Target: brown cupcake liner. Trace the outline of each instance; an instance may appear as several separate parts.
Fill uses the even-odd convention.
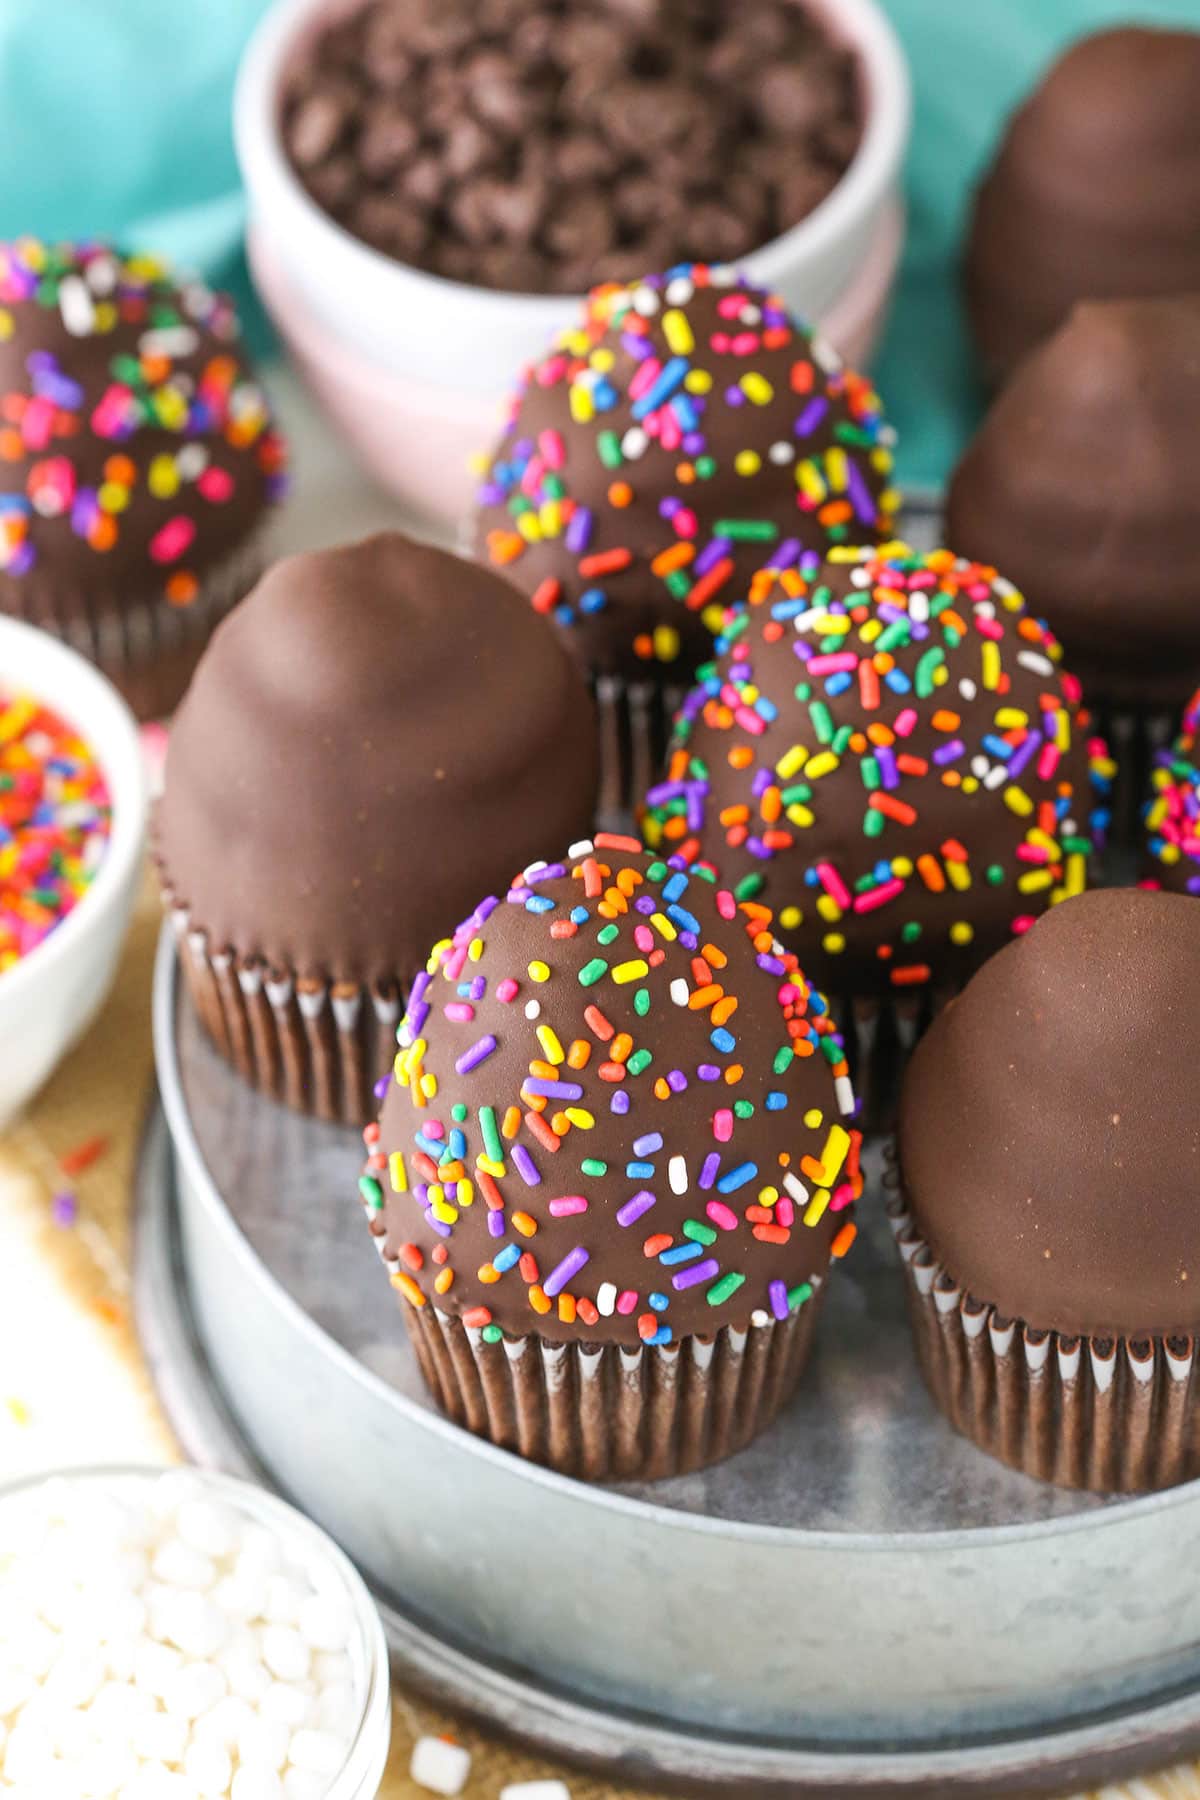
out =
[[[21,605],[24,584],[11,583],[5,592],[5,608],[60,639],[98,666],[120,691],[140,720],[167,716],[179,702],[213,630],[256,582],[265,560],[265,526],[261,526],[207,573],[195,599],[182,607],[170,604],[165,598],[129,599],[98,586],[67,592],[47,583],[29,591],[34,604]]]
[[[320,1119],[362,1127],[376,1116],[375,1084],[390,1070],[396,1053],[396,1032],[403,1009],[402,991],[375,991],[350,982],[328,985],[222,951],[211,951],[204,931],[191,928],[186,910],[170,908],[181,968],[196,1012],[217,1050],[250,1085],[285,1105]]]
[[[782,1322],[758,1313],[746,1328],[726,1326],[709,1337],[690,1337],[668,1346],[553,1344],[536,1337],[484,1339],[483,1331],[427,1303],[420,1308],[400,1297],[406,1324],[427,1386],[443,1412],[461,1426],[503,1448],[568,1475],[592,1481],[666,1478],[700,1469],[742,1449],[769,1425],[794,1392],[811,1348],[825,1284],[815,1283],[812,1299]]]
[[[1106,848],[1107,852],[1142,848],[1142,812],[1150,794],[1150,781],[1158,752],[1169,747],[1180,727],[1183,702],[1173,711],[1159,702],[1144,708],[1103,700],[1093,706],[1097,733],[1105,739],[1116,767],[1111,796],[1111,819]]]
[[[1193,1338],[1106,1338],[1075,1336],[1033,1328],[1000,1315],[995,1308],[974,1298],[938,1261],[917,1230],[900,1195],[889,1202],[888,1214],[905,1273],[908,1308],[922,1372],[935,1402],[954,1428],[1000,1462],[1056,1485],[1102,1492],[1139,1492],[1169,1487],[1200,1475],[1200,1375]]]
[[[858,1124],[869,1132],[887,1132],[892,1128],[903,1074],[916,1043],[946,1003],[962,988],[951,984],[880,996],[828,995],[831,1009],[845,1043],[851,1079],[859,1105]]]

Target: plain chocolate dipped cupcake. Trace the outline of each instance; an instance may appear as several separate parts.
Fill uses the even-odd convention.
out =
[[[923,556],[897,543],[877,550],[849,550],[755,577],[748,606],[730,610],[717,652],[679,714],[663,778],[649,790],[643,828],[649,844],[717,870],[739,899],[762,899],[774,909],[780,936],[833,1003],[855,1047],[857,1083],[875,1114],[897,1052],[984,960],[1049,906],[1087,886],[1103,829],[1111,768],[1054,639],[1026,610],[1018,591],[992,569],[941,551]]]
[[[997,400],[954,472],[947,499],[946,530],[961,552],[995,563],[1022,587],[1033,610],[1046,618],[1095,704],[1128,715],[1151,716],[1182,704],[1200,677],[1200,558],[1194,521],[1196,414],[1200,399],[1200,298],[1196,296],[1079,305],[1059,332],[1027,360]]]
[[[658,1477],[696,1468],[737,1450],[768,1424],[793,1390],[808,1352],[829,1269],[855,1236],[849,1210],[860,1189],[853,1097],[841,1045],[821,999],[773,937],[770,911],[647,854],[634,839],[601,835],[573,847],[563,863],[533,865],[504,897],[487,899],[432,956],[400,1026],[398,1055],[359,1189],[430,1390],[453,1419],[504,1447],[583,1478]]]
[[[783,301],[728,268],[687,265],[627,286],[596,289],[578,326],[564,333],[543,360],[523,373],[503,435],[486,462],[473,524],[476,554],[505,573],[562,632],[577,661],[600,681],[602,696],[619,697],[631,683],[635,715],[620,759],[613,725],[614,782],[630,800],[644,787],[663,688],[683,690],[710,649],[727,603],[743,599],[752,573],[765,562],[792,568],[803,551],[888,536],[899,500],[891,481],[893,434],[870,383],[791,317]]]
[[[1200,909],[1181,896],[1116,889],[1094,891],[1056,910],[988,963],[934,1025],[913,1056],[905,1084],[899,1126],[900,1201],[894,1211],[920,1359],[933,1396],[955,1427],[1002,1461],[1057,1483],[1115,1492],[1164,1486],[1200,1474],[1194,1336],[1200,1324],[1200,1141],[1192,1124],[1200,1049]]]
[[[26,237],[0,246],[0,609],[59,635],[101,666],[143,719],[169,712],[178,701],[215,623],[248,591],[261,567],[260,527],[283,487],[284,452],[264,395],[240,345],[238,320],[230,302],[197,281],[177,280],[161,260],[92,243],[53,246]]]
[[[1122,26],[1090,36],[1070,47],[1010,121],[994,162],[978,192],[967,242],[965,273],[968,311],[982,365],[990,382],[1005,381],[1024,355],[1059,328],[1080,300],[1159,296],[1200,291],[1200,240],[1194,226],[1200,211],[1200,32]]]
[[[547,837],[561,841],[590,828],[596,793],[595,727],[587,689],[557,641],[508,585],[477,566],[392,533],[352,546],[279,561],[215,634],[172,727],[154,841],[166,901],[177,925],[184,976],[208,1033],[245,1078],[276,1098],[320,1116],[361,1124],[373,1111],[372,1086],[390,1065],[404,995],[436,940],[488,884],[505,883]]]
[[[1157,753],[1151,777],[1151,796],[1144,809],[1140,885],[1200,897],[1200,689],[1185,708],[1181,728],[1170,746]]]

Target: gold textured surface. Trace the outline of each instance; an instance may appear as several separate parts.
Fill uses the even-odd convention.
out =
[[[129,1309],[130,1199],[134,1163],[151,1072],[150,985],[160,913],[150,880],[144,885],[115,991],[97,1023],[56,1074],[24,1120],[0,1138],[0,1481],[60,1465],[110,1461],[167,1462],[177,1453],[142,1361]],[[421,1733],[448,1733],[471,1748],[473,1760],[464,1800],[494,1800],[506,1783],[560,1775],[575,1800],[636,1800],[635,1789],[616,1788],[523,1754],[400,1694],[395,1698],[393,1752],[380,1800],[419,1800],[424,1793],[407,1775],[412,1743]],[[1199,1764],[1103,1790],[1099,1800],[1200,1800]],[[101,1134],[108,1141],[101,1157],[69,1182],[58,1171],[57,1158]],[[78,1217],[71,1226],[55,1224],[50,1202],[56,1189],[70,1187],[78,1197]]]

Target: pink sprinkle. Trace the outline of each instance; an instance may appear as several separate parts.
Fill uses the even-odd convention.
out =
[[[826,862],[821,862],[816,865],[816,872],[821,883],[826,892],[840,908],[845,909],[851,905],[852,896],[834,866]]]
[[[727,1231],[733,1231],[737,1229],[739,1221],[737,1215],[721,1201],[712,1200],[707,1203],[706,1210],[708,1217],[721,1229]]]
[[[696,514],[689,508],[680,508],[674,514],[672,523],[678,537],[688,539],[694,539],[698,532],[699,526]]]
[[[713,1127],[714,1137],[721,1142],[727,1142],[731,1139],[733,1130],[733,1115],[730,1109],[720,1109],[713,1116]]]
[[[682,442],[682,429],[674,413],[664,407],[658,415],[660,422],[659,436],[663,449],[672,452],[678,449]]]
[[[791,1228],[794,1223],[795,1211],[792,1199],[785,1193],[777,1202],[774,1208],[774,1216],[777,1223],[784,1228]]]
[[[232,498],[235,485],[232,477],[227,470],[212,464],[203,471],[196,484],[198,491],[204,499],[214,504],[223,504]]]
[[[544,471],[544,464],[540,457],[535,456],[530,459],[522,476],[520,484],[521,491],[527,496],[535,496]]]
[[[1067,701],[1071,704],[1078,704],[1082,697],[1082,689],[1078,678],[1073,674],[1067,671],[1060,671],[1060,681]]]
[[[568,361],[565,355],[559,355],[546,360],[537,371],[537,380],[542,387],[549,387],[554,385],[565,377],[569,366]]]
[[[731,340],[730,349],[734,355],[743,357],[754,354],[759,346],[759,340],[757,334],[752,331],[744,331],[735,335]]]
[[[904,882],[897,877],[870,891],[856,896],[853,902],[854,911],[860,914],[878,909],[904,893]]]
[[[471,1022],[474,1018],[474,1008],[469,1002],[456,1002],[445,1005],[444,1012],[446,1018],[455,1022]]]
[[[918,716],[915,709],[907,708],[900,713],[895,722],[894,729],[897,736],[904,737],[910,735],[917,723]]]
[[[735,898],[731,891],[724,889],[719,889],[715,896],[718,913],[724,920],[731,921],[736,917],[737,905]]]
[[[719,316],[725,319],[738,319],[743,302],[741,296],[735,293],[730,293],[721,297],[718,303],[717,310]]]
[[[1048,781],[1053,777],[1058,765],[1060,754],[1056,745],[1048,743],[1042,747],[1038,757],[1037,770],[1039,778],[1043,781]]]
[[[1004,636],[1004,627],[999,621],[984,615],[976,615],[975,622],[977,628],[981,635],[994,641],[1001,641]]]
[[[175,561],[186,552],[196,536],[196,526],[192,520],[182,515],[178,515],[164,523],[151,539],[148,548],[151,559],[163,564]]]
[[[759,735],[765,731],[766,723],[760,715],[749,708],[740,705],[735,712],[735,718],[738,724],[753,735]]]
[[[637,947],[644,953],[648,953],[654,949],[654,939],[653,934],[648,926],[644,924],[638,924],[634,931],[634,940]]]
[[[50,444],[56,408],[51,400],[44,396],[36,396],[29,399],[21,418],[21,432],[23,441],[27,447],[37,450],[46,449]]]
[[[588,1211],[588,1201],[583,1195],[565,1195],[549,1200],[549,1210],[552,1216],[557,1217],[571,1216]]]
[[[619,1296],[615,1306],[619,1314],[627,1316],[634,1311],[638,1303],[638,1293],[633,1290],[625,1290]]]
[[[830,1210],[836,1212],[844,1209],[854,1201],[854,1190],[851,1183],[842,1183],[834,1189],[829,1205]]]
[[[515,999],[519,991],[519,983],[512,977],[502,979],[498,984],[496,990],[496,998],[501,1002],[507,1004]]]
[[[806,666],[807,672],[813,676],[818,677],[845,671],[854,672],[858,665],[858,659],[854,652],[847,651],[817,656],[810,659]]]
[[[628,397],[634,401],[651,388],[661,372],[662,365],[659,359],[652,356],[646,358],[638,367],[628,385]]]
[[[1049,854],[1046,849],[1032,844],[1023,843],[1017,846],[1016,854],[1019,860],[1036,864],[1046,864],[1049,860]]]
[[[565,445],[561,434],[557,430],[545,429],[538,436],[538,447],[545,466],[552,470],[558,470],[563,466],[565,455]]]
[[[467,957],[467,946],[465,942],[452,948],[446,957],[444,964],[444,972],[447,980],[456,980],[461,973]]]

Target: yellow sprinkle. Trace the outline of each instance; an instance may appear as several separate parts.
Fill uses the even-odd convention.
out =
[[[972,942],[974,935],[973,925],[966,921],[956,921],[951,925],[949,934],[952,942],[959,946],[965,946]]]
[[[12,336],[14,328],[14,321],[12,313],[6,308],[0,308],[0,341],[6,341]]]
[[[741,377],[739,385],[746,396],[753,404],[761,406],[769,404],[774,399],[774,387],[759,371],[749,371]]]
[[[581,1107],[572,1106],[565,1109],[565,1113],[571,1124],[582,1130],[591,1129],[595,1124],[594,1116],[591,1112]]]
[[[820,917],[829,923],[834,923],[840,920],[842,916],[842,910],[834,897],[826,893],[821,893],[816,900],[816,908]]]
[[[430,1198],[429,1206],[434,1218],[443,1224],[452,1225],[458,1220],[458,1209],[443,1198],[437,1199]],[[432,1197],[433,1187],[429,1191]]]
[[[738,452],[734,459],[734,466],[737,474],[744,477],[750,477],[758,473],[762,467],[762,458],[755,450],[745,449]]]
[[[547,1061],[557,1066],[565,1061],[565,1053],[557,1035],[549,1025],[539,1025],[536,1034]]]
[[[795,905],[789,905],[782,908],[780,912],[780,924],[784,929],[791,930],[800,926],[803,920],[802,909]]]
[[[474,962],[478,962],[483,954],[484,946],[484,940],[479,937],[474,937],[468,947],[468,959]]]
[[[474,1196],[474,1187],[469,1178],[463,1177],[457,1182],[456,1201],[460,1209],[469,1207],[473,1204]]]
[[[677,936],[677,930],[672,921],[660,912],[655,912],[650,917],[650,923],[666,941],[674,941]]]
[[[1027,793],[1018,787],[1011,785],[1004,789],[1003,797],[1006,805],[1015,813],[1021,816],[1027,816],[1034,812],[1034,803]]]
[[[851,1140],[849,1135],[841,1125],[836,1123],[831,1126],[827,1140],[819,1158],[824,1172],[824,1185],[831,1187],[835,1184],[850,1147]]]
[[[843,934],[836,932],[832,932],[825,935],[822,941],[824,950],[831,955],[841,954],[846,948],[846,940]]]
[[[1065,888],[1067,896],[1073,896],[1082,893],[1086,886],[1087,872],[1086,857],[1081,853],[1071,853],[1066,859]],[[1170,860],[1178,860],[1179,854],[1178,846],[1168,846],[1175,854]]]
[[[811,809],[799,802],[794,802],[786,808],[786,815],[790,822],[799,827],[804,828],[811,827],[815,820],[815,816]]]
[[[684,387],[689,393],[702,395],[710,392],[713,385],[713,378],[710,372],[700,369],[694,369],[689,371],[684,381]]]
[[[957,891],[962,892],[968,891],[972,885],[969,867],[968,863],[955,859],[947,859],[945,863],[945,871],[949,885]]]
[[[577,381],[571,384],[569,391],[569,411],[574,422],[580,424],[590,423],[594,416],[594,403],[591,389],[582,382]]]
[[[392,1190],[397,1193],[404,1193],[408,1191],[407,1174],[403,1154],[399,1151],[394,1151],[389,1156],[389,1174]]]
[[[808,756],[807,746],[797,744],[788,749],[775,765],[775,772],[782,780],[788,780],[802,769]]]
[[[659,624],[654,628],[652,639],[655,658],[661,663],[670,663],[676,660],[680,652],[681,642],[679,631],[675,626],[668,624]]]
[[[477,1155],[475,1165],[478,1170],[498,1179],[506,1174],[506,1163],[491,1158],[482,1152]]]
[[[823,501],[827,495],[827,487],[811,458],[796,464],[796,480],[806,497],[815,502]]]
[[[779,1196],[778,1189],[769,1185],[760,1190],[757,1197],[759,1204],[769,1207],[777,1203]]]
[[[984,639],[981,654],[982,682],[985,689],[994,690],[998,687],[1001,671],[1001,660],[997,644],[992,639]]]
[[[529,543],[535,543],[541,540],[542,534],[540,522],[536,514],[532,512],[527,512],[520,515],[516,521],[516,528],[520,535]]]
[[[641,979],[649,973],[648,965],[644,959],[639,958],[627,961],[615,966],[611,972],[613,981],[621,985]]]
[[[607,346],[599,346],[592,353],[589,359],[590,366],[598,372],[603,374],[611,371],[615,363],[615,352]]]
[[[836,493],[845,492],[848,479],[848,461],[845,451],[838,446],[831,446],[825,456],[825,471],[832,491]]]
[[[562,511],[560,502],[556,499],[550,498],[543,502],[538,510],[538,519],[542,536],[546,538],[554,538],[560,535],[562,530]]]
[[[805,769],[806,780],[818,780],[828,773],[836,771],[840,765],[840,759],[833,751],[823,750],[809,759]]]
[[[998,729],[1003,730],[1025,727],[1028,723],[1028,714],[1023,710],[1011,707],[1000,707],[995,714],[995,724]]]
[[[803,1115],[803,1122],[807,1128],[815,1130],[819,1128],[823,1121],[823,1112],[817,1108],[811,1108]]]
[[[695,342],[694,335],[687,315],[679,309],[671,308],[662,315],[662,329],[668,345],[673,355],[688,356],[694,348]]]
[[[419,1084],[421,1093],[426,1100],[430,1100],[436,1097],[438,1090],[437,1079],[430,1071],[421,1075]]]
[[[527,965],[527,971],[530,979],[537,983],[545,983],[550,977],[550,968],[544,961],[536,960]]]
[[[1017,883],[1018,891],[1024,894],[1036,893],[1046,890],[1054,884],[1054,877],[1048,869],[1035,869],[1026,872],[1019,877]]]
[[[828,1206],[831,1197],[828,1188],[820,1188],[813,1195],[803,1215],[803,1224],[810,1227],[815,1226],[820,1220]]]
[[[898,856],[892,859],[891,868],[893,877],[906,880],[914,874],[914,864],[908,856]]]

